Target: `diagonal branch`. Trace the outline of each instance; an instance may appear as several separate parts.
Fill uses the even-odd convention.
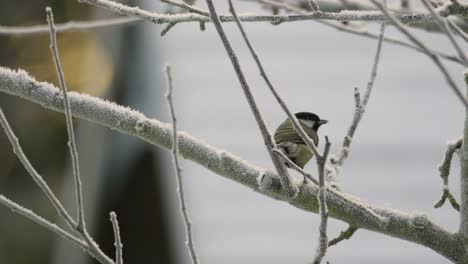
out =
[[[210,0],[206,0],[211,18],[231,62],[238,78],[247,101],[252,112],[255,118],[262,135],[267,150],[280,177],[281,182],[284,189],[285,193],[291,197],[295,195],[296,191],[294,186],[292,186],[288,173],[280,159],[271,152],[277,147],[271,135],[253,96],[237,57],[225,33],[212,1]]]
[[[425,50],[429,57],[436,65],[442,73],[450,87],[455,94],[467,109],[468,108],[468,104],[463,94],[460,90],[457,85],[440,59],[440,57],[432,52],[429,47],[428,47],[413,34],[393,15],[389,13],[389,12],[382,4],[375,0],[370,0],[388,19],[399,31],[405,35],[415,44],[421,48]]]
[[[347,229],[341,232],[340,233],[337,237],[329,241],[328,246],[329,247],[336,245],[342,241],[345,240],[350,239],[358,229],[357,227],[350,225]]]
[[[329,216],[346,222],[356,227],[373,231],[420,244],[430,248],[456,263],[463,263],[465,256],[465,250],[458,236],[448,231],[435,223],[425,215],[406,212],[385,207],[377,207],[368,204],[357,197],[329,188],[327,194],[327,205],[329,209]],[[178,132],[179,138],[180,155],[197,163],[218,175],[232,180],[268,197],[287,202],[293,206],[307,211],[318,212],[318,205],[316,197],[319,188],[314,184],[305,184],[296,197],[292,199],[284,194],[278,176],[269,170],[255,166],[224,150],[213,147],[183,132]],[[152,144],[168,149],[172,148],[172,132],[171,125],[149,118],[138,112],[98,98],[73,92],[69,92],[69,96],[72,113],[75,117],[81,118],[121,132],[138,137]],[[9,94],[17,96],[36,103],[48,109],[63,112],[63,98],[57,88],[48,83],[36,81],[23,71],[16,72],[9,69],[0,67],[0,91]],[[379,214],[373,216],[372,211]]]

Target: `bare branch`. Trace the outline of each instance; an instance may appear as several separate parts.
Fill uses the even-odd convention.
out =
[[[380,60],[380,56],[382,47],[385,30],[385,23],[382,23],[380,29],[379,37],[376,51],[369,80],[367,84],[366,90],[363,98],[361,98],[358,88],[355,88],[354,92],[355,102],[355,108],[354,117],[352,122],[344,139],[340,153],[340,155],[335,165],[342,166],[349,154],[351,144],[356,130],[366,110],[367,106],[377,74],[378,65]]]
[[[66,23],[60,24],[55,24],[56,30],[57,33],[64,32],[83,31],[92,30],[111,27],[133,25],[142,22],[143,20],[139,18],[133,17],[118,17],[116,18],[104,19],[100,20],[90,21],[71,21]],[[49,25],[45,24],[46,25],[24,26],[0,26],[0,35],[23,36],[33,35],[40,34],[49,34],[50,30]]]
[[[441,31],[446,32],[445,33],[454,47],[463,63],[466,68],[468,65],[468,61],[464,51],[461,48],[455,39],[447,23],[440,15],[435,9],[436,8],[432,7],[428,0],[422,0],[422,1],[424,5],[435,19],[436,23],[440,26],[441,30]]]
[[[239,20],[247,22],[269,22],[277,25],[282,23],[309,20],[315,20],[319,19],[323,20],[346,21],[358,21],[381,22],[386,20],[383,13],[372,11],[348,12],[338,12],[340,13],[315,11],[307,14],[289,15],[261,15],[251,14],[239,15]],[[211,22],[210,18],[197,14],[190,13],[186,14],[180,14],[174,15],[151,12],[134,7],[128,6],[108,0],[79,0],[79,2],[90,4],[107,9],[120,14],[139,17],[150,22],[158,24],[173,22],[181,23],[186,22]],[[432,21],[433,17],[427,13],[416,13],[412,14],[394,14],[402,23],[423,23]],[[464,10],[455,8],[451,8],[444,6],[436,10],[443,16],[456,15],[465,15]],[[234,22],[234,17],[222,14],[219,18],[220,22]]]
[[[37,171],[33,167],[24,153],[19,143],[18,139],[11,128],[4,114],[2,109],[0,107],[0,122],[13,148],[13,151],[16,155],[20,161],[36,183],[44,193],[55,208],[58,213],[63,217],[68,225],[74,230],[76,223],[66,210],[50,188]]]
[[[170,22],[172,23],[168,23],[166,27],[161,31],[160,36],[164,36],[176,25],[178,24],[174,22]]]
[[[255,50],[252,45],[240,21],[232,3],[232,0],[228,0],[229,4],[230,11],[235,20],[238,27],[245,42],[248,47],[250,52],[256,63],[261,75],[264,80],[277,101],[289,118],[292,123],[294,129],[300,136],[305,143],[314,154],[318,158],[322,158],[315,145],[315,144],[306,133],[300,124],[296,117],[289,109],[284,101],[278,93],[266,73],[264,69],[261,61]]]
[[[115,243],[114,243],[116,250],[116,259],[115,264],[123,264],[123,253],[122,251],[123,245],[121,241],[120,231],[119,224],[117,218],[117,216],[115,212],[110,212],[110,220],[113,226],[114,238]]]
[[[57,45],[53,14],[51,8],[47,7],[46,9],[47,17],[47,21],[49,25],[50,31],[50,47],[53,57],[59,79],[60,86],[63,93],[65,114],[66,118],[67,130],[69,138],[69,143],[70,153],[72,161],[73,172],[75,184],[75,189],[78,214],[77,212],[78,217],[77,228],[84,231],[85,227],[82,192],[79,166],[78,155],[74,134],[72,115],[71,112],[67,94],[67,89],[65,81],[62,67],[60,63],[59,55]]]
[[[340,232],[339,236],[329,241],[328,246],[329,247],[333,246],[337,244],[346,239],[346,240],[351,238],[358,229],[357,227],[351,225],[345,230],[341,232]]]
[[[387,11],[385,7],[382,4],[375,0],[370,0],[390,21],[394,26],[411,40],[415,44],[421,48],[425,50],[429,57],[436,65],[440,70],[444,76],[449,86],[458,98],[463,104],[467,109],[468,104],[464,96],[460,90],[444,65],[440,60],[439,55],[435,54],[421,41],[415,36],[407,30],[403,24],[395,17]]]
[[[66,83],[65,83],[63,70],[60,61],[57,45],[53,14],[50,7],[46,7],[47,19],[50,29],[50,47],[58,75],[59,81],[63,96],[63,107],[66,118],[67,130],[69,138],[69,145],[72,162],[75,186],[76,200],[77,200],[78,222],[74,228],[79,232],[88,245],[89,248],[93,255],[102,263],[113,264],[113,261],[106,256],[100,249],[98,245],[96,244],[87,231],[84,215],[81,181],[77,149],[74,135],[72,115],[68,98]]]
[[[169,4],[175,6],[179,7],[188,11],[194,13],[205,16],[209,17],[210,13],[206,11],[192,5],[186,4],[188,3],[178,1],[170,0],[160,0],[161,2]]]
[[[324,151],[321,159],[317,158],[317,162],[319,171],[319,190],[317,195],[317,199],[319,202],[319,212],[321,220],[319,228],[319,241],[317,249],[315,255],[313,263],[316,264],[320,264],[322,259],[325,255],[328,247],[328,242],[327,231],[328,219],[327,196],[327,188],[325,178],[325,168],[331,146],[328,137],[324,137],[326,141]]]
[[[280,177],[281,182],[284,189],[285,193],[292,197],[295,196],[296,192],[295,187],[291,185],[288,173],[280,159],[270,151],[276,147],[276,145],[258,107],[248,84],[236,55],[225,33],[212,1],[210,0],[206,0],[212,21],[224,46],[230,60],[233,66],[251,110],[255,118],[262,135],[267,150]]]
[[[375,34],[364,29],[360,28],[354,28],[351,26],[345,26],[339,23],[335,23],[328,21],[317,20],[316,22],[338,30],[339,31],[374,39],[378,39],[380,34]],[[307,14],[307,12],[299,8],[289,4],[282,2],[278,2],[270,0],[252,0],[254,1],[272,6],[272,7],[281,8],[288,11],[300,14]],[[419,47],[403,41],[389,37],[384,37],[384,41],[393,44],[412,49],[422,53],[426,53],[427,52]],[[449,60],[456,63],[462,63],[458,57],[440,52],[436,51],[431,51],[438,55],[442,58]]]
[[[308,179],[314,183],[314,184],[319,185],[319,182],[310,174],[305,171],[295,163],[288,158],[282,151],[277,148],[276,148],[271,151],[280,157],[286,162],[290,165],[291,168],[295,170],[301,174],[305,177],[303,181],[307,181],[305,179]]]
[[[308,3],[312,11],[320,11],[320,10],[319,6],[315,0],[308,0]]]
[[[57,234],[63,238],[77,245],[81,248],[86,252],[89,252],[88,246],[84,241],[65,231],[56,225],[36,214],[32,211],[23,207],[20,205],[14,202],[2,195],[0,195],[0,203],[11,209],[12,211],[21,215],[42,226],[52,232]]]
[[[456,24],[456,23],[449,19],[447,19],[447,21],[450,26],[459,36],[465,40],[465,42],[468,42],[468,34],[463,31],[460,27],[460,26]]]
[[[178,190],[177,188],[181,208],[181,212],[184,219],[184,224],[185,224],[187,240],[186,243],[189,250],[192,261],[195,264],[200,263],[195,249],[195,245],[193,237],[191,220],[188,212],[187,207],[182,179],[182,170],[180,166],[179,159],[179,148],[178,137],[177,122],[174,105],[172,97],[174,88],[171,69],[171,65],[166,65],[165,69],[168,86],[168,91],[166,96],[171,116],[172,122],[172,137],[173,141],[172,148],[172,156],[177,178]]]

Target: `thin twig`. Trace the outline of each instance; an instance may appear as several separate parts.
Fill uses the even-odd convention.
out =
[[[173,90],[174,88],[172,76],[171,67],[170,65],[166,65],[165,70],[167,79],[168,87],[168,91],[166,96],[171,116],[172,122],[172,156],[177,178],[178,190],[177,188],[181,208],[181,212],[183,217],[186,230],[187,241],[186,242],[192,261],[195,264],[200,263],[195,249],[195,245],[192,232],[192,225],[190,217],[187,208],[184,189],[182,179],[182,170],[179,161],[179,155],[177,122],[173,100]]]
[[[161,31],[160,36],[164,36],[176,25],[178,24],[174,22],[170,22],[172,23],[168,23],[166,27]]]
[[[328,21],[316,20],[315,22],[328,26],[340,31],[356,35],[374,39],[379,39],[379,34],[375,34],[369,31],[362,29],[356,29],[349,26],[345,26],[341,24]],[[268,0],[254,0],[257,2],[265,4],[299,14],[307,14],[307,12],[299,8],[289,4],[283,2],[279,2]],[[417,46],[411,44],[394,38],[388,37],[384,37],[384,41],[393,44],[416,50],[417,51],[423,53],[427,52]],[[441,52],[437,51],[431,51],[434,53],[445,59],[452,61],[456,63],[462,63],[458,57]]]
[[[60,62],[56,38],[56,32],[54,24],[54,20],[52,11],[50,7],[46,7],[47,19],[50,30],[50,46],[59,79],[59,81],[63,96],[63,107],[66,118],[67,130],[69,138],[69,148],[72,161],[76,198],[77,202],[78,220],[74,228],[78,231],[86,242],[92,255],[96,256],[96,259],[102,263],[113,264],[113,261],[105,255],[89,234],[86,228],[86,224],[84,216],[84,212],[83,203],[81,182],[77,149],[74,134],[72,116],[69,99],[68,99],[66,83],[65,83],[63,70]]]
[[[378,65],[380,60],[380,56],[382,47],[385,30],[385,23],[381,23],[379,37],[370,76],[369,80],[367,84],[366,90],[362,99],[361,98],[358,88],[355,88],[354,92],[355,104],[355,108],[354,117],[352,122],[344,139],[338,160],[336,165],[341,167],[349,154],[351,144],[356,130],[366,110],[368,102],[370,98],[372,90],[377,74]]]
[[[399,21],[391,14],[388,11],[381,3],[375,0],[370,0],[388,19],[391,23],[405,35],[415,44],[426,51],[427,54],[440,70],[444,76],[449,86],[458,98],[463,104],[467,109],[468,103],[465,98],[463,94],[460,90],[455,82],[444,65],[441,61],[438,55],[433,53],[426,45],[410,32],[406,29],[404,25]]]
[[[63,217],[68,225],[74,230],[76,223],[55,195],[48,185],[41,176],[35,169],[31,164],[26,156],[23,151],[19,143],[18,139],[11,128],[4,114],[2,109],[0,107],[0,122],[13,148],[13,151],[16,155],[20,161],[36,183],[41,189],[45,194],[49,200],[53,205],[58,213]]]
[[[282,151],[277,148],[276,148],[271,151],[280,157],[286,162],[290,165],[291,168],[295,170],[301,174],[306,178],[313,182],[314,184],[318,185],[319,183],[313,176],[305,171],[295,163],[288,158]]]
[[[266,73],[264,69],[261,61],[255,50],[252,45],[241,23],[233,5],[232,0],[228,0],[229,4],[229,8],[231,13],[235,20],[236,24],[238,27],[245,42],[248,47],[250,52],[256,63],[261,75],[264,80],[277,101],[287,115],[289,119],[292,123],[293,127],[302,139],[311,150],[317,158],[320,158],[321,156],[317,149],[314,142],[310,138],[304,130],[297,119],[295,115],[291,112],[282,98],[278,93]]]
[[[441,29],[441,31],[445,33],[454,47],[458,54],[460,58],[463,62],[465,67],[467,67],[468,65],[468,61],[464,51],[461,48],[454,37],[446,21],[441,17],[439,13],[437,13],[434,7],[430,4],[428,0],[422,0],[423,5],[426,7],[435,19],[436,23],[438,24]]]
[[[116,260],[115,259],[115,264],[123,264],[123,253],[122,248],[123,250],[123,245],[121,241],[121,238],[119,224],[117,218],[117,216],[115,212],[110,212],[110,220],[112,224],[113,228],[115,245],[116,252],[115,256]]]
[[[317,195],[317,199],[319,202],[319,211],[321,220],[319,228],[319,242],[316,251],[313,263],[316,264],[320,264],[321,260],[325,256],[328,246],[327,228],[328,222],[327,194],[327,188],[325,178],[325,168],[327,159],[330,151],[331,145],[329,141],[328,137],[325,137],[326,142],[325,145],[324,152],[321,159],[317,159],[317,163],[319,168],[319,190]]]
[[[320,11],[320,10],[319,6],[315,0],[308,0],[308,3],[312,11]]]
[[[63,70],[60,62],[58,49],[57,47],[56,32],[54,24],[54,19],[53,14],[51,8],[47,7],[46,9],[47,17],[47,21],[49,25],[50,31],[50,47],[56,68],[59,79],[60,86],[63,94],[64,100],[64,106],[66,119],[67,129],[69,140],[68,144],[70,149],[70,153],[72,161],[73,173],[75,185],[75,190],[78,214],[77,228],[84,231],[85,227],[82,192],[79,166],[78,155],[74,134],[73,123],[71,111],[67,93],[67,87],[65,81]]]
[[[12,211],[19,214],[44,227],[50,231],[57,234],[67,240],[77,245],[85,251],[89,253],[87,244],[82,240],[67,232],[62,229],[55,224],[52,223],[31,211],[14,202],[2,195],[0,195],[0,203],[11,209]]]
[[[465,40],[465,42],[468,42],[468,34],[461,29],[459,25],[456,24],[456,23],[449,19],[447,19],[447,21],[450,26],[459,36]]]
[[[334,246],[335,245],[346,239],[346,240],[351,238],[358,229],[357,227],[350,225],[349,226],[346,230],[345,230],[341,232],[340,233],[336,238],[332,239],[328,242],[328,247]]]
[[[209,12],[206,11],[200,8],[188,4],[184,2],[177,1],[171,0],[160,0],[161,2],[169,4],[175,6],[179,7],[188,11],[194,13],[208,17],[210,15]]]
[[[72,21],[61,24],[55,24],[57,34],[58,33],[63,32],[84,31],[105,28],[117,26],[123,26],[132,25],[138,23],[143,22],[143,20],[139,18],[135,17],[126,17],[121,17],[113,18],[91,21]],[[45,24],[44,25],[24,26],[4,26],[0,25],[0,35],[19,36],[24,36],[40,34],[49,34],[50,30],[49,25]]]
[[[260,111],[256,103],[250,88],[249,84],[248,84],[235,52],[232,47],[224,31],[221,21],[216,12],[213,2],[210,0],[206,0],[212,21],[223,44],[235,71],[247,101],[259,128],[268,152],[278,173],[283,189],[288,196],[293,197],[296,195],[296,190],[291,184],[288,173],[280,159],[270,151],[277,147],[271,135]]]
[[[449,178],[451,166],[451,161],[452,163],[453,156],[456,152],[456,151],[460,149],[462,145],[462,138],[454,140],[447,143],[447,147],[442,162],[438,165],[438,169],[440,173],[440,177],[442,178],[443,182],[443,193],[441,197],[434,205],[435,208],[440,208],[445,202],[448,199],[454,209],[460,212],[460,206],[453,195],[451,193],[449,189]]]

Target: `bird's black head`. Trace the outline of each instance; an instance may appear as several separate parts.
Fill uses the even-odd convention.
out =
[[[320,126],[327,123],[329,121],[320,119],[320,117],[313,113],[307,112],[299,112],[295,114],[296,118],[300,120],[306,125],[316,131],[317,131]]]

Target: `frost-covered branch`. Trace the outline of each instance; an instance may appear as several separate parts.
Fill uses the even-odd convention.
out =
[[[117,218],[117,216],[115,212],[110,212],[110,220],[112,224],[113,228],[114,238],[114,243],[116,251],[115,258],[116,258],[115,263],[116,264],[123,264],[123,245],[121,241],[121,238],[119,224]]]
[[[370,0],[389,20],[396,28],[415,44],[421,48],[425,50],[429,57],[436,65],[442,73],[446,80],[449,86],[458,98],[463,104],[468,109],[468,103],[465,97],[458,87],[456,83],[451,76],[441,60],[437,54],[432,53],[430,48],[428,47],[405,27],[398,19],[398,18],[391,14],[381,3],[376,0]]]
[[[185,197],[185,193],[183,184],[182,179],[182,171],[179,160],[179,143],[178,137],[177,122],[173,100],[173,90],[174,88],[171,68],[170,64],[165,67],[165,71],[168,85],[168,91],[166,96],[168,103],[169,108],[172,121],[172,156],[177,179],[177,184],[178,186],[177,190],[180,204],[181,213],[183,217],[186,230],[186,235],[187,239],[186,244],[189,250],[190,255],[192,260],[192,263],[197,264],[200,262],[195,249],[195,245],[193,237],[192,226],[191,220],[187,209],[187,205]]]
[[[457,52],[459,57],[462,61],[463,62],[465,67],[467,67],[468,65],[468,61],[464,51],[462,49],[457,42],[450,29],[448,24],[446,20],[444,20],[431,4],[430,4],[428,0],[422,0],[422,1],[424,5],[435,19],[436,23],[438,24],[441,29],[441,31],[445,33],[454,47]]]
[[[60,24],[56,24],[56,33],[63,32],[84,31],[111,27],[131,25],[142,22],[143,20],[139,18],[135,17],[116,17],[118,18],[113,18],[91,21],[72,21]],[[0,35],[19,36],[24,36],[42,34],[49,34],[49,26],[46,24],[42,25],[26,26],[8,26],[0,25]]]
[[[2,195],[0,195],[0,203],[9,208],[13,211],[27,218],[41,226],[69,241],[77,245],[85,251],[89,252],[87,244],[82,240],[69,233],[56,225],[36,214],[32,211],[23,207],[20,205],[14,202]]]
[[[357,227],[350,225],[347,229],[341,232],[340,233],[336,238],[330,240],[328,244],[328,247],[334,246],[344,240],[350,239],[358,229]]]
[[[328,12],[318,11],[305,14],[283,15],[267,15],[247,14],[239,15],[239,20],[247,22],[269,22],[277,26],[282,23],[309,20],[315,20],[319,19],[323,20],[346,21],[356,21],[381,22],[386,20],[385,15],[377,11],[371,10],[369,11],[356,11]],[[135,7],[131,7],[109,0],[78,0],[79,2],[93,5],[121,14],[138,17],[153,23],[159,24],[170,23],[201,22],[212,22],[210,18],[197,14],[190,13],[180,14],[167,14],[152,12]],[[403,23],[424,23],[433,21],[434,18],[428,13],[423,13],[405,14],[395,13],[395,16]],[[437,9],[438,13],[443,16],[458,15],[466,15],[466,11],[462,8],[449,8],[453,5],[447,5]],[[234,18],[229,15],[221,15],[218,19],[222,22],[233,22]]]
[[[271,158],[277,172],[280,177],[282,187],[284,188],[284,192],[291,197],[295,196],[297,191],[291,183],[291,180],[287,171],[279,157],[271,152],[276,148],[276,145],[271,134],[257,105],[239,62],[237,56],[230,43],[225,33],[219,17],[216,12],[213,2],[210,0],[206,0],[210,14],[210,16],[226,51],[235,71],[247,101],[256,121],[264,141],[264,143]]]
[[[356,227],[373,231],[420,244],[430,248],[456,263],[463,263],[465,256],[465,250],[459,237],[435,223],[424,214],[409,213],[389,208],[373,206],[354,196],[332,189],[328,189],[327,202],[330,217],[344,221]],[[210,146],[202,141],[182,132],[178,132],[180,153],[184,157],[193,161],[218,175],[232,180],[271,198],[287,202],[293,206],[307,211],[318,212],[317,198],[318,186],[310,182],[301,187],[301,192],[292,199],[284,194],[278,176],[269,170],[255,166],[224,150]],[[168,149],[172,146],[172,132],[171,125],[146,117],[141,113],[98,98],[70,91],[69,96],[71,109],[74,116],[138,137],[152,144]],[[23,98],[55,111],[63,112],[63,98],[59,90],[50,84],[36,81],[23,71],[14,71],[0,66],[0,91],[9,94]]]
[[[445,154],[442,162],[438,165],[438,169],[440,173],[440,177],[442,178],[443,182],[443,192],[442,196],[439,201],[434,204],[435,209],[441,207],[445,202],[448,199],[454,209],[460,212],[460,206],[453,195],[451,193],[449,189],[449,177],[453,155],[461,148],[462,144],[462,140],[461,138],[448,142]]]
[[[77,206],[77,214],[78,218],[77,227],[78,230],[86,230],[85,224],[82,193],[82,189],[79,165],[78,155],[74,133],[73,121],[67,94],[67,88],[63,71],[60,61],[56,37],[56,33],[53,14],[51,8],[47,7],[46,9],[47,17],[47,21],[49,25],[50,33],[50,48],[56,69],[58,76],[60,86],[63,94],[64,100],[63,100],[65,112],[67,131],[69,139],[68,145],[70,150],[70,154],[72,162],[74,182],[75,184],[75,191]]]

